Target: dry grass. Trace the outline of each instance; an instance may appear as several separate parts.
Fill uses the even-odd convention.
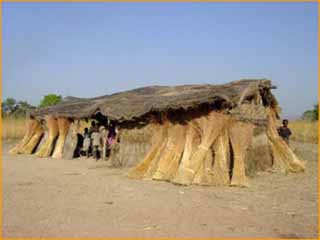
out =
[[[318,143],[318,121],[309,121],[301,120],[297,120],[289,123],[289,128],[290,128],[292,132],[292,136],[291,139],[297,141],[305,142]]]
[[[25,118],[18,118],[10,117],[6,117],[2,119],[2,139],[22,139],[25,133],[26,129],[26,124],[27,122]]]

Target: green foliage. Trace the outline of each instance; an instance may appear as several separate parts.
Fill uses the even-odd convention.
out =
[[[1,105],[2,109],[2,116],[5,117],[14,117],[18,118],[21,117],[25,117],[28,111],[35,109],[35,107],[29,104],[25,101],[21,101],[17,102],[15,99],[11,98],[7,98],[7,99],[3,101]]]
[[[8,98],[2,102],[2,111],[7,112],[13,112],[15,108],[16,102],[17,101],[13,98]]]
[[[13,114],[15,117],[19,117],[26,116],[27,114],[30,110],[34,110],[35,108],[35,107],[29,104],[25,101],[19,101],[16,106],[15,110]]]
[[[312,110],[308,110],[304,112],[302,116],[302,119],[305,120],[311,121],[314,120],[314,111]]]
[[[63,98],[59,95],[53,94],[49,94],[45,96],[44,96],[40,103],[40,107],[45,107],[55,105],[61,101],[62,99]]]
[[[14,118],[26,117],[29,111],[37,109],[36,108],[36,107],[31,105],[26,101],[18,101],[13,98],[8,98],[1,102],[1,111],[2,117],[16,117]],[[62,97],[54,94],[49,94],[45,96],[44,96],[40,104],[41,107],[44,107],[54,105],[58,103],[62,100]]]
[[[318,102],[315,106],[314,104],[314,110],[313,108],[314,115],[314,119],[317,120],[318,120],[319,113],[318,112],[319,107],[318,106]]]
[[[312,110],[308,110],[303,113],[302,118],[302,119],[310,121],[314,121],[318,120],[318,104],[316,104]]]

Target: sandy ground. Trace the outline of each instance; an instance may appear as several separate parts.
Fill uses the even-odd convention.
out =
[[[108,168],[105,163],[96,163],[91,159],[69,160],[42,159],[31,156],[9,156],[7,152],[11,144],[3,143],[3,237],[38,237],[196,237],[265,237],[298,238],[316,238],[318,230],[317,185],[317,145],[313,144],[292,143],[293,147],[299,156],[307,160],[307,172],[303,174],[290,174],[286,176],[269,172],[262,173],[250,181],[251,186],[247,188],[217,187],[202,187],[198,186],[180,187],[164,182],[132,180],[125,177],[126,170],[112,169]]]

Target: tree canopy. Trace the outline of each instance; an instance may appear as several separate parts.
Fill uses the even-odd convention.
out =
[[[30,110],[34,109],[36,108],[28,103],[29,102],[23,101],[17,101],[13,98],[8,98],[4,100],[1,105],[2,109],[2,116],[7,116],[22,117],[26,116],[27,112]]]
[[[3,117],[9,117],[7,116],[18,117],[25,117],[30,110],[33,110],[37,108],[26,101],[17,101],[16,99],[9,97],[2,101],[1,106],[1,112]],[[62,100],[62,96],[54,94],[48,94],[43,97],[39,105],[39,107],[43,107],[50,106],[54,105],[58,103]]]
[[[318,120],[318,104],[319,103],[315,104],[313,109],[312,110],[308,110],[303,113],[302,118],[305,120],[314,121]]]
[[[47,94],[49,95],[45,95],[41,101],[39,106],[41,107],[45,107],[55,105],[61,101],[62,99],[61,95],[51,94]]]

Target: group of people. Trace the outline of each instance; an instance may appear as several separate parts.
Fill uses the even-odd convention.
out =
[[[104,159],[110,155],[110,151],[115,143],[118,142],[117,137],[117,133],[115,123],[112,122],[106,127],[94,121],[91,124],[90,129],[86,128],[84,130],[83,138],[83,142],[81,150],[81,154],[89,157],[93,156],[97,162],[100,158]],[[283,125],[277,129],[280,137],[289,145],[289,139],[291,135],[291,131],[288,126],[288,120],[284,119],[282,122]]]
[[[89,157],[93,156],[96,161],[97,161],[101,158],[103,159],[110,154],[110,151],[113,146],[116,142],[117,133],[115,124],[112,121],[108,127],[106,127],[94,121],[91,122],[91,126],[89,129],[87,128],[84,129],[83,138],[83,143],[81,151],[82,155]]]

